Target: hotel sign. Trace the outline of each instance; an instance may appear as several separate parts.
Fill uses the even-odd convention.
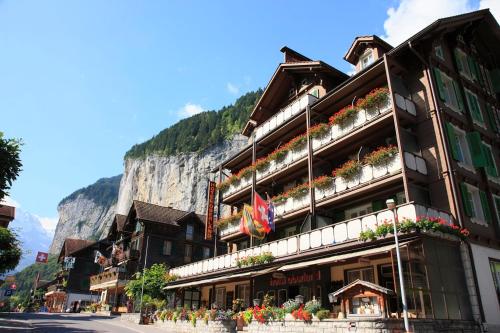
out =
[[[313,273],[305,273],[296,275],[292,275],[287,277],[279,278],[271,278],[269,283],[271,287],[283,286],[296,284],[300,284],[314,281],[318,281],[321,280],[321,276],[320,271],[317,271]]]
[[[205,229],[205,240],[211,240],[213,236],[214,228],[214,215],[215,193],[216,185],[214,181],[209,181],[208,188],[208,201],[206,218]]]

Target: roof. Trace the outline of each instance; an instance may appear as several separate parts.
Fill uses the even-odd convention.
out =
[[[84,248],[94,244],[96,242],[92,241],[79,239],[66,238],[60,253],[59,258],[64,254],[64,256],[69,256],[74,253]]]
[[[357,286],[363,286],[380,292],[386,294],[391,294],[395,293],[391,290],[370,282],[358,279],[351,283],[339,289],[333,293],[334,297],[338,296],[351,289]]]
[[[363,44],[376,44],[385,50],[386,52],[392,49],[393,47],[379,37],[375,35],[369,36],[360,36],[356,37],[348,51],[345,55],[344,59],[352,64],[356,63],[356,59],[359,54],[355,51]]]
[[[169,224],[174,226],[178,226],[177,221],[189,213],[185,211],[163,206],[157,205],[136,200],[134,200],[132,206],[131,211],[135,210],[137,219],[145,221],[155,222]],[[130,217],[130,211],[129,214]]]
[[[126,221],[127,217],[126,215],[119,214],[115,214],[115,217],[113,222],[116,222],[117,231],[122,231]]]

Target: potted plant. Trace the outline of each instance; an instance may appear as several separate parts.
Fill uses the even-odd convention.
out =
[[[313,149],[316,149],[330,141],[331,137],[331,131],[330,133],[329,128],[328,124],[323,123],[319,123],[309,129],[309,133],[312,139],[312,145]]]
[[[321,199],[334,193],[335,192],[334,183],[334,178],[324,175],[314,179],[312,183],[314,188],[315,188],[315,199]]]
[[[333,171],[333,176],[336,177],[336,190],[340,191],[346,188],[345,182],[348,182],[350,188],[351,187],[357,185],[359,182],[359,177],[362,165],[359,161],[355,160],[349,160],[341,166]]]
[[[350,130],[354,124],[354,117],[358,114],[359,108],[353,105],[348,105],[337,112],[329,118],[330,125],[338,125],[341,131],[345,132],[346,130]]]

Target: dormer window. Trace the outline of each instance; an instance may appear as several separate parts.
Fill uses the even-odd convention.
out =
[[[370,49],[361,56],[359,61],[361,69],[364,69],[374,62],[374,59],[372,50]]]

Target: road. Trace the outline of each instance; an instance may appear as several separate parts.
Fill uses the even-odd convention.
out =
[[[153,326],[148,326],[138,325],[128,322],[121,321],[119,317],[112,317],[98,316],[87,314],[67,314],[45,313],[0,313],[0,332],[4,333],[11,332],[22,333],[26,332],[33,333],[60,333],[64,332],[83,333],[91,333],[95,332],[104,333],[116,332],[125,333],[169,333],[164,329],[160,329]]]

